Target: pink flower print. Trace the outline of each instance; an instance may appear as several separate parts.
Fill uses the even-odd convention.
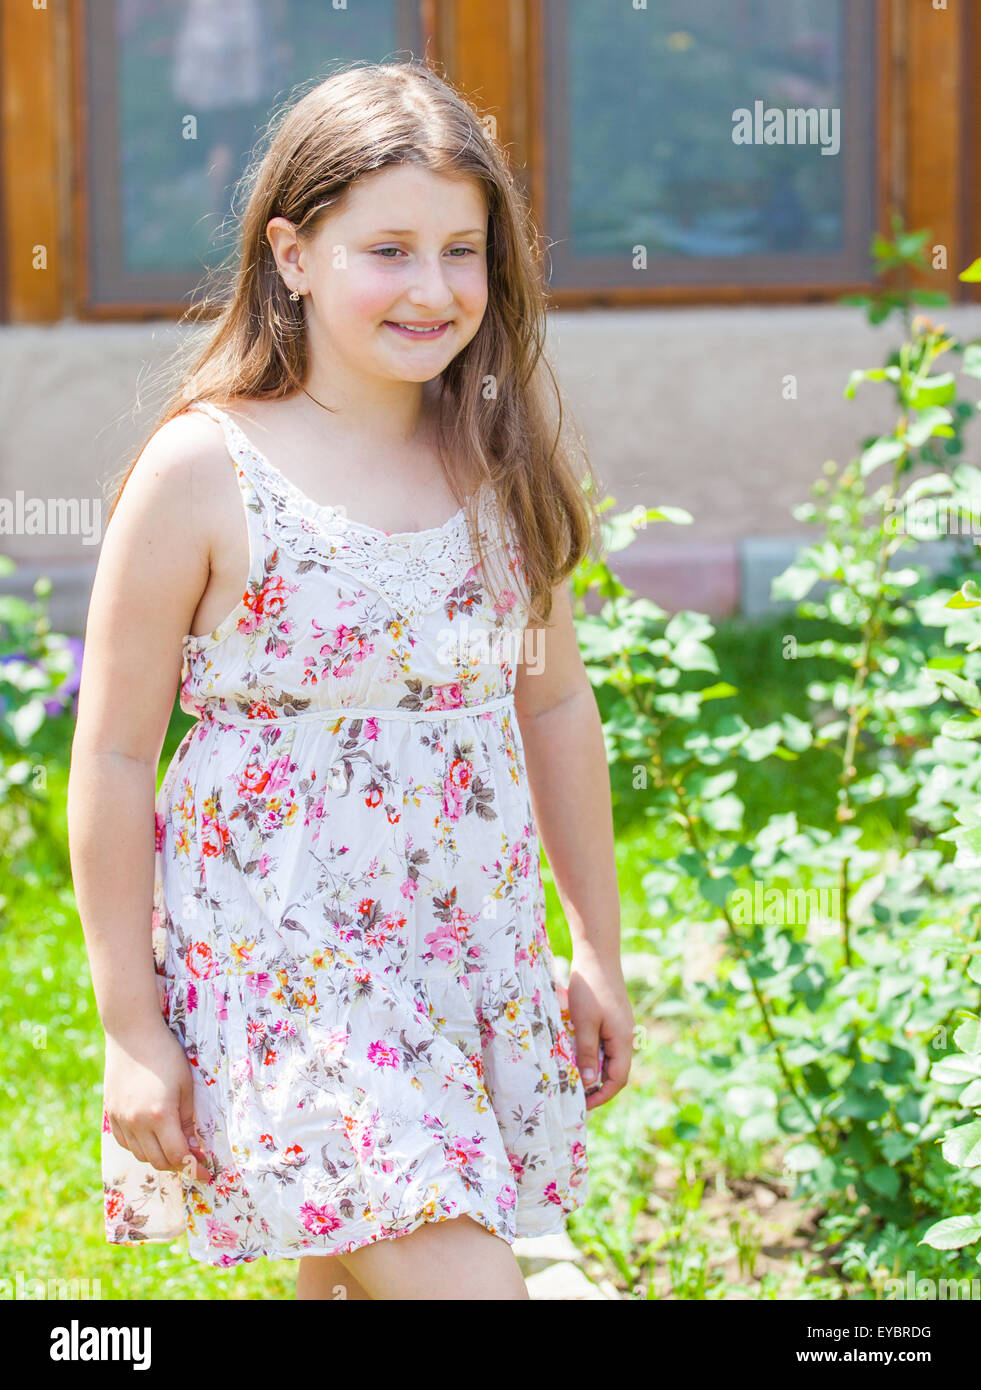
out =
[[[431,946],[433,953],[437,959],[446,964],[454,962],[460,957],[460,940],[457,932],[451,924],[442,923],[438,926],[437,930],[426,935],[424,939],[427,944]]]
[[[458,682],[433,687],[433,701],[427,708],[435,710],[453,709],[461,707],[464,703],[462,685]]]
[[[335,1063],[343,1056],[349,1041],[349,1034],[342,1028],[332,1028],[326,1032],[317,1045],[317,1051],[322,1061],[328,1065]]]
[[[337,654],[346,646],[357,640],[357,631],[344,624],[340,624],[325,642],[321,649],[320,655]]]
[[[246,973],[246,984],[249,989],[260,998],[264,997],[271,991],[273,983],[271,975],[267,972]]]
[[[544,1194],[548,1201],[556,1205],[562,1206],[562,1199],[557,1190],[556,1182],[554,1180],[548,1184],[544,1190]]]
[[[310,1202],[306,1202],[299,1210],[304,1227],[314,1235],[323,1235],[328,1234],[340,1227],[342,1223],[333,1204],[327,1203],[321,1206],[317,1206]]]
[[[276,711],[268,702],[260,700],[250,705],[247,711],[247,717],[251,719],[267,719],[279,717]]]
[[[227,998],[219,989],[217,980],[211,980],[215,1000],[218,1020],[226,1021],[228,1016],[226,1006],[227,1002]]]
[[[165,823],[163,816],[159,812],[155,812],[155,852],[159,853],[163,850]]]
[[[377,740],[379,731],[377,718],[370,717],[364,721],[363,730],[364,738],[369,741],[373,741]]]
[[[196,988],[193,983],[189,983],[187,988],[186,1005],[186,1010],[189,1014],[196,1009],[198,1002],[198,997]]]
[[[481,1156],[482,1151],[477,1141],[458,1136],[444,1150],[447,1161],[451,1166],[462,1172],[475,1160]]]
[[[289,787],[291,767],[290,758],[286,755],[282,755],[271,764],[269,771],[269,777],[265,789],[266,793],[272,793]]]
[[[388,1066],[398,1070],[401,1063],[401,1052],[380,1040],[376,1040],[369,1045],[367,1052],[368,1060],[377,1066],[382,1067]]]
[[[244,797],[250,794],[257,795],[264,792],[270,775],[269,770],[256,763],[250,763],[246,767],[238,781],[238,794]]]
[[[448,774],[443,783],[442,813],[449,820],[453,822],[459,819],[463,810],[463,796],[461,790],[451,780]]]
[[[239,630],[247,635],[256,631],[265,619],[279,616],[286,602],[287,588],[282,576],[269,576],[258,591],[247,590],[242,599],[250,611],[248,618],[241,619],[238,625]]]
[[[199,979],[210,979],[217,969],[217,963],[214,959],[212,950],[206,942],[193,942],[187,951],[186,962],[188,970]]]
[[[230,840],[230,834],[226,825],[220,823],[215,819],[206,817],[204,821],[201,846],[203,855],[211,857],[218,857],[222,855]]]
[[[531,856],[526,842],[523,841],[511,847],[511,863],[515,878],[525,879],[529,877],[531,870]]]
[[[518,1156],[510,1151],[507,1151],[508,1160],[513,1174],[516,1180],[520,1181],[525,1172],[524,1165]]]
[[[104,1108],[103,1110],[102,1123],[102,1132],[107,1133],[111,1133],[111,1128],[107,1112]]]
[[[573,1171],[570,1177],[570,1185],[579,1186],[587,1172],[586,1151],[585,1147],[581,1142],[577,1141],[572,1145],[570,1153]]]
[[[412,901],[414,898],[417,888],[416,882],[412,878],[408,878],[401,884],[400,891],[402,896]]]
[[[236,1247],[238,1240],[236,1233],[228,1227],[213,1218],[209,1218],[207,1225],[209,1242],[217,1248],[232,1249]]]
[[[375,1145],[375,1136],[370,1122],[360,1127],[354,1126],[350,1138],[356,1154],[361,1157],[368,1158],[374,1153]]]
[[[472,766],[468,761],[461,759],[454,759],[451,765],[448,777],[451,784],[464,790],[470,786],[472,775]]]
[[[237,1060],[231,1068],[231,1075],[233,1080],[240,1082],[250,1077],[252,1070],[250,1061],[248,1057],[244,1057]]]
[[[496,615],[502,616],[511,611],[516,602],[516,596],[511,589],[504,589],[494,604],[493,608]]]
[[[517,1192],[514,1186],[510,1184],[505,1184],[501,1189],[497,1196],[497,1204],[503,1210],[511,1209],[515,1206],[517,1198]]]
[[[108,1189],[104,1195],[104,1208],[106,1217],[109,1221],[117,1216],[121,1211],[125,1203],[124,1194],[118,1189]]]

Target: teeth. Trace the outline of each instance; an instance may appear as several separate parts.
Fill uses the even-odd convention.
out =
[[[428,328],[420,328],[405,324],[397,324],[399,327],[411,332],[423,334],[431,334],[440,329],[443,325],[438,325]]]

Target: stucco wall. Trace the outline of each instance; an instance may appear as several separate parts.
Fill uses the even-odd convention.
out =
[[[684,507],[695,516],[692,526],[652,525],[612,561],[627,583],[670,610],[689,606],[718,615],[740,611],[751,588],[759,609],[761,586],[752,564],[781,568],[808,530],[789,515],[829,457],[843,463],[854,455],[861,437],[893,427],[895,415],[888,391],[866,384],[850,403],[842,393],[852,367],[880,365],[898,338],[897,327],[869,328],[859,311],[837,305],[591,310],[551,314],[548,348],[569,409],[583,434],[596,471],[620,507],[661,504]],[[0,332],[0,498],[53,498],[102,503],[102,523],[108,514],[107,484],[149,430],[157,397],[145,401],[148,374],[171,353],[182,331],[163,321],[136,325],[61,323],[50,327],[6,326]],[[2,535],[0,548],[18,563],[16,575],[0,580],[0,590],[25,590],[41,572],[54,580],[53,622],[64,630],[81,634],[101,531],[96,523],[96,543],[87,545],[81,535]],[[933,315],[963,339],[981,335],[981,315],[974,306],[952,306]],[[796,396],[785,398],[787,377],[795,379]]]

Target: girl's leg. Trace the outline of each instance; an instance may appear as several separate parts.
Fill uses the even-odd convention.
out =
[[[409,1234],[380,1240],[337,1258],[354,1274],[369,1297],[378,1300],[526,1300],[530,1297],[511,1245],[468,1216],[426,1223]]]
[[[326,1256],[307,1256],[299,1258],[296,1288],[296,1300],[326,1300],[335,1299],[358,1300],[371,1300],[371,1296],[344,1266],[338,1257]]]

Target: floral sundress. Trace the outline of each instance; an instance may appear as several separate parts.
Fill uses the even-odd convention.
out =
[[[388,534],[313,502],[256,450],[231,415],[206,401],[193,402],[222,426],[244,504],[251,556],[248,588],[233,611],[208,635],[185,636],[179,705],[197,719],[174,754],[157,797],[151,934],[161,1012],[191,1062],[197,1132],[210,1176],[154,1170],[116,1143],[103,1110],[102,1171],[106,1239],[115,1245],[172,1240],[187,1230],[189,1256],[210,1265],[339,1253],[465,1213],[506,1241],[558,1231],[588,1195],[585,1093],[575,1059],[574,1031],[548,940],[539,850],[512,690],[528,607],[517,537],[488,487],[474,499],[483,545],[505,579],[491,587],[473,554],[464,509],[438,529]]]

